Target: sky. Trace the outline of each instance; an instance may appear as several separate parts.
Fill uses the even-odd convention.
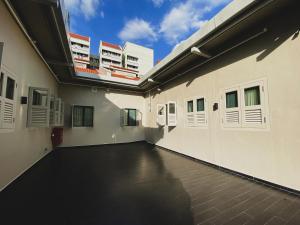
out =
[[[232,0],[64,0],[65,6],[70,14],[70,30],[72,32],[91,37],[91,54],[98,54],[99,42],[101,40],[123,46],[126,41],[128,41],[154,49],[154,57],[155,62],[162,59],[166,56],[179,44],[195,32],[205,25],[205,23],[227,5]]]

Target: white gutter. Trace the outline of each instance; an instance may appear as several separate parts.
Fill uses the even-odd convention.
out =
[[[169,68],[168,64],[181,54],[193,47],[198,43],[210,33],[225,23],[230,19],[257,1],[258,0],[234,0],[214,17],[200,30],[199,30],[186,40],[182,43],[174,50],[159,63],[154,67],[144,76],[139,85],[142,87],[148,83],[144,82],[150,77],[153,79],[165,71]],[[238,24],[256,12],[263,8],[275,0],[270,0],[257,9],[246,15],[246,16],[232,24],[232,25],[223,31],[220,35]],[[213,37],[201,44],[201,47],[208,42],[215,37]],[[182,61],[186,57],[182,57],[178,62]],[[158,72],[159,73],[153,76],[152,75]]]

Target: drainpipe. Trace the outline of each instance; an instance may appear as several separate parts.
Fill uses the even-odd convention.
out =
[[[10,4],[8,0],[4,0],[5,3],[9,11],[12,15],[23,32],[37,53],[45,64],[46,66],[57,82],[57,83],[61,83],[60,82],[57,76],[50,67],[47,62],[42,55],[32,39],[29,35],[22,23],[19,19],[15,12],[14,11],[13,7]]]

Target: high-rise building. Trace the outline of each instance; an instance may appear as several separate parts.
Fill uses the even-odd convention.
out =
[[[99,53],[100,57],[100,66],[109,69],[115,69],[118,67],[135,73],[136,75],[141,76],[145,75],[153,66],[153,49],[148,48],[128,42],[126,42],[123,49],[121,46],[102,41],[100,41]]]
[[[71,49],[75,65],[75,67],[83,68],[87,68],[90,62],[90,37],[84,36],[77,34],[73,33],[69,33],[69,36],[71,44]]]
[[[124,67],[128,69],[137,70],[140,76],[141,75],[142,76],[146,74],[154,65],[154,56],[153,49],[152,49],[129,42],[126,42],[123,49]]]
[[[121,67],[122,65],[122,50],[121,46],[117,45],[102,41],[100,41],[99,53],[100,59],[100,67],[102,67],[110,69],[112,65]]]

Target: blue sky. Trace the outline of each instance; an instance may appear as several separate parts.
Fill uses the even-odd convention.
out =
[[[100,40],[122,45],[127,41],[149,47],[154,49],[155,61],[162,59],[173,50],[175,46],[187,38],[193,33],[205,25],[205,23],[232,0],[64,0],[65,5],[71,16],[71,31],[73,32],[91,37],[91,52],[97,55]]]

